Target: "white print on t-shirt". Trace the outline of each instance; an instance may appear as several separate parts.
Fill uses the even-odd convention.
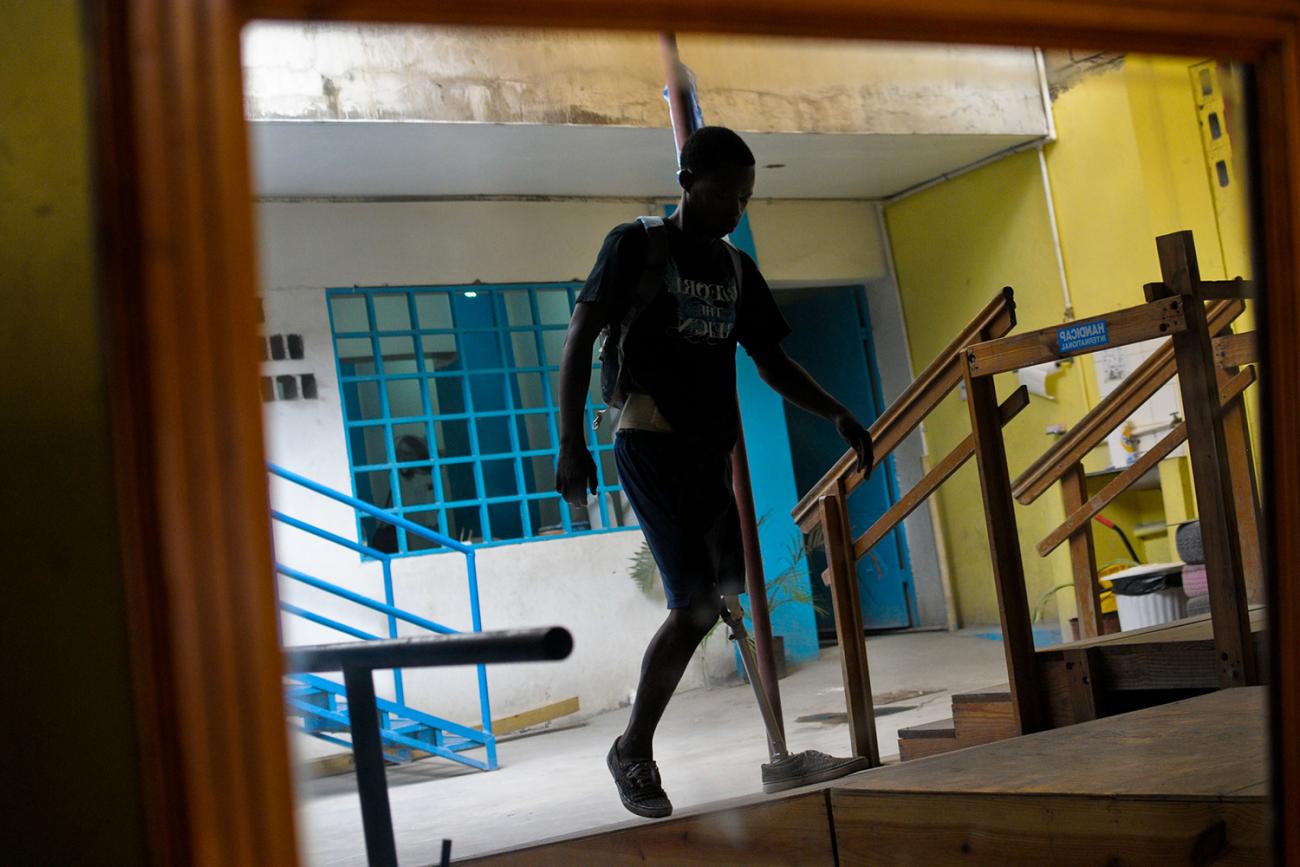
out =
[[[674,332],[681,338],[695,342],[714,342],[729,339],[735,327],[738,287],[733,277],[724,285],[689,279],[681,279],[674,262],[666,276],[669,290],[674,296],[677,304],[677,324]]]

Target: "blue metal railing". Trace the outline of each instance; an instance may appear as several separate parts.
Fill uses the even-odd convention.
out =
[[[383,717],[408,721],[408,726],[382,726],[385,741],[399,749],[419,749],[485,770],[497,768],[495,737],[492,732],[485,664],[476,665],[481,718],[481,731],[410,708],[405,701],[405,686],[401,669],[393,669],[394,701],[379,701]],[[279,575],[386,616],[388,638],[398,638],[398,621],[435,634],[457,634],[457,630],[396,606],[392,576],[392,555],[275,510],[271,511],[273,520],[380,562],[385,596],[382,601],[277,562],[274,567]],[[473,632],[482,632],[475,552],[473,547],[277,465],[267,463],[270,474],[465,556]],[[282,601],[279,606],[284,612],[364,641],[384,638],[315,611]],[[320,706],[291,695],[289,702],[294,711],[334,723],[346,723],[346,715],[335,708]],[[343,696],[343,686],[316,676],[295,676],[297,680],[317,690],[336,696]],[[458,754],[461,750],[484,746],[486,762]],[[429,740],[412,736],[411,728],[422,728],[431,735]],[[340,739],[312,732],[323,739],[340,743]],[[455,734],[454,742],[446,740],[444,732]]]

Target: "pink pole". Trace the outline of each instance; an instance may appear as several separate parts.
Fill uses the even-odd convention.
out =
[[[750,613],[760,679],[781,733],[784,738],[783,718],[773,650],[770,617],[744,434],[741,427],[738,440],[732,455],[733,489],[738,508],[745,564],[747,589],[750,600]],[[675,35],[665,32],[661,37],[661,47],[668,93],[671,119],[678,155],[695,126],[695,117],[690,104],[690,86],[679,59]]]

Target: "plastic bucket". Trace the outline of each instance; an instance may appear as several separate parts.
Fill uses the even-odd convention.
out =
[[[1172,587],[1136,596],[1115,594],[1121,630],[1125,631],[1158,625],[1180,619],[1185,615],[1186,598],[1181,587]]]

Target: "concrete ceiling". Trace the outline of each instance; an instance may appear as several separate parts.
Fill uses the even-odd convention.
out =
[[[626,127],[385,121],[254,121],[249,123],[255,190],[260,197],[422,197],[496,195],[660,198],[676,196],[672,138],[669,130]],[[746,133],[758,163],[757,198],[883,198],[1034,138],[1026,135],[896,135]]]

